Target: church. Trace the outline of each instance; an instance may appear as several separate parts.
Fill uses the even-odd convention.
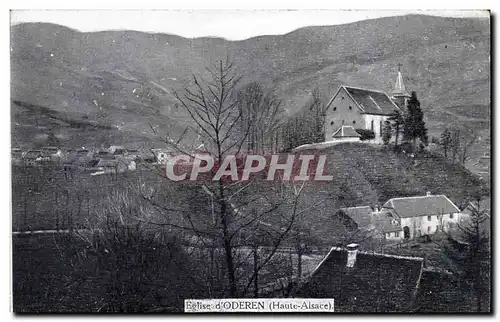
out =
[[[367,89],[344,85],[340,86],[336,93],[327,105],[325,116],[325,142],[346,142],[359,141],[360,135],[354,130],[359,129],[372,130],[375,136],[374,139],[367,141],[371,143],[383,144],[382,135],[383,127],[384,123],[395,110],[403,110],[406,105],[407,101],[411,96],[406,89],[401,71],[399,69],[396,82],[391,96],[381,91]]]

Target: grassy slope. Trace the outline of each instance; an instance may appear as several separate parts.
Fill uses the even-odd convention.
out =
[[[325,186],[334,191],[331,195],[344,196],[344,201],[339,202],[349,206],[360,205],[381,204],[391,198],[404,196],[423,195],[428,191],[434,194],[444,194],[459,205],[475,194],[482,191],[482,182],[469,171],[460,165],[452,165],[441,157],[425,153],[412,158],[404,154],[396,154],[391,150],[384,147],[358,143],[346,143],[329,148],[324,151],[328,156],[327,160],[326,173],[333,175],[333,180]]]
[[[296,112],[308,98],[312,88],[317,86],[328,96],[332,95],[340,84],[347,84],[389,91],[395,79],[395,65],[402,62],[408,88],[418,92],[427,116],[431,134],[441,131],[444,125],[468,123],[481,130],[484,137],[488,137],[490,82],[489,65],[490,38],[488,21],[411,15],[370,20],[336,26],[303,28],[285,35],[275,36],[263,36],[241,41],[228,41],[218,38],[204,38],[190,39],[164,34],[152,34],[130,31],[109,31],[90,33],[82,33],[60,26],[48,24],[23,24],[12,27],[12,98],[47,107],[64,113],[73,118],[109,123],[117,129],[117,140],[130,140],[154,145],[157,139],[149,129],[149,124],[157,125],[161,133],[179,134],[189,122],[185,114],[173,101],[172,92],[190,83],[191,73],[206,75],[205,67],[230,54],[247,81],[257,80],[276,92],[284,101],[284,105],[290,114]],[[16,105],[12,105],[14,145],[30,145],[35,137],[52,129],[70,144],[85,143],[100,144],[93,133],[85,133],[79,138],[67,133],[64,126],[46,125],[24,129],[28,118]],[[137,97],[131,92],[142,85],[148,87],[160,98],[151,101]]]

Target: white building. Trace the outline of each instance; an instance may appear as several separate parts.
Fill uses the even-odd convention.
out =
[[[432,195],[428,192],[426,196],[420,196],[397,198],[390,199],[382,207],[393,210],[393,212],[400,220],[403,233],[405,239],[411,239],[425,235],[431,235],[440,232],[447,232],[460,222],[461,215],[460,210],[450,199],[443,195]]]
[[[366,142],[381,144],[383,143],[382,137],[384,122],[397,110],[403,112],[408,99],[411,97],[405,87],[402,74],[399,70],[396,82],[391,97],[382,91],[361,88],[350,86],[340,86],[335,94],[326,106],[325,125],[325,142],[335,140],[334,135],[344,126],[349,126],[359,130],[371,130],[374,134],[375,138]]]

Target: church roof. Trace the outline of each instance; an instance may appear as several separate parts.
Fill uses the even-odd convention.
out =
[[[356,132],[353,127],[349,126],[342,126],[331,136],[336,138],[355,137],[361,137],[361,135]]]
[[[406,89],[403,79],[402,73],[399,70],[396,82],[394,88],[393,93],[393,97],[403,96],[406,97],[412,97]]]
[[[399,108],[391,99],[385,92],[371,90],[348,86],[342,86],[365,114],[390,115]]]

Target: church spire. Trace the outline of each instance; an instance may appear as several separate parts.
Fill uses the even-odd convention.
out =
[[[391,99],[401,108],[404,108],[406,105],[408,100],[411,96],[407,90],[404,83],[403,77],[401,72],[401,68],[402,64],[398,62],[398,73],[395,85],[393,90]]]
[[[410,95],[406,89],[401,71],[401,68],[402,64],[398,62],[398,74],[394,88],[393,93],[392,93],[394,98],[399,97],[410,97]]]

